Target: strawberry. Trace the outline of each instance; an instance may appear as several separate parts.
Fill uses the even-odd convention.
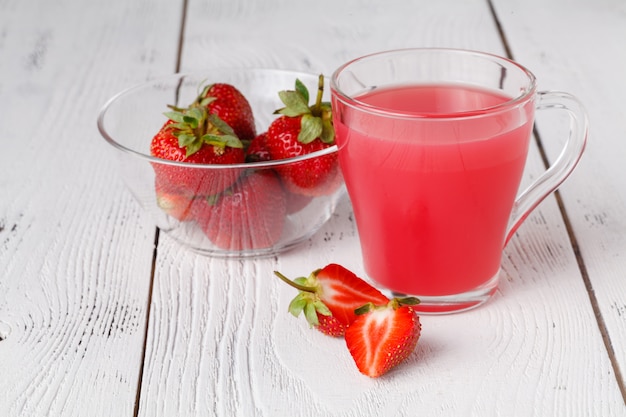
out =
[[[356,318],[355,309],[371,302],[377,304],[386,304],[389,300],[382,293],[352,272],[337,264],[330,264],[325,267],[314,271],[307,277],[301,277],[292,281],[276,270],[275,274],[283,281],[301,291],[291,302],[289,308],[290,313],[297,317],[303,312],[310,325],[323,333],[333,336],[342,336],[346,330]]]
[[[218,247],[229,250],[244,250],[270,248],[279,240],[282,234],[286,212],[286,202],[279,179],[273,171],[256,171],[246,173],[230,188],[219,195],[197,200],[194,204],[194,217],[206,236]]]
[[[224,83],[215,83],[204,88],[197,101],[206,106],[210,114],[215,114],[231,127],[240,140],[244,141],[250,141],[255,137],[256,133],[255,124],[252,110],[248,101],[242,93],[232,85]]]
[[[335,134],[332,121],[332,114],[330,103],[322,101],[324,78],[320,74],[316,102],[309,107],[309,91],[300,80],[296,80],[294,91],[279,91],[279,96],[285,107],[274,112],[281,115],[270,124],[267,133],[266,145],[272,160],[297,157],[320,151],[334,145]],[[339,185],[339,173],[338,162],[336,152],[326,155],[300,162],[295,162],[278,170],[287,189],[296,193],[312,196],[326,195],[332,193]]]
[[[421,327],[418,315],[411,306],[420,303],[418,299],[410,297],[402,299],[395,298],[383,305],[367,304],[357,310],[358,316],[345,333],[346,344],[360,372],[371,377],[379,377],[402,362],[414,351],[420,335]]]
[[[336,318],[332,314],[328,315],[318,312],[317,311],[317,316],[318,324],[314,327],[324,334],[333,337],[343,337],[348,326],[341,322]]]
[[[186,108],[170,106],[171,111],[165,114],[169,119],[153,139],[150,146],[151,155],[171,161],[199,164],[231,164],[244,162],[243,140],[251,140],[255,134],[254,120],[251,108],[245,97],[234,86],[219,83],[206,86],[192,103]],[[238,170],[217,170],[201,169],[153,163],[158,183],[163,187],[193,195],[210,195],[218,193],[229,187],[238,177]]]
[[[245,161],[250,163],[257,162],[267,161],[271,160],[269,152],[266,146],[267,133],[263,132],[252,139],[247,148],[245,152]]]
[[[270,161],[271,157],[266,145],[267,133],[265,132],[256,136],[250,143],[246,150],[246,157],[245,155],[246,162],[253,162]],[[293,214],[301,210],[309,204],[313,198],[313,197],[297,194],[285,189],[285,193],[287,202],[287,214]]]
[[[156,200],[158,207],[162,209],[167,214],[180,221],[186,221],[191,219],[191,209],[193,202],[193,198],[187,195],[173,192],[170,190],[163,190],[161,186],[157,182],[156,189]]]
[[[150,146],[150,153],[158,158],[179,162],[185,162],[191,164],[232,164],[244,162],[243,150],[235,141],[235,145],[203,144],[190,146],[197,146],[196,150],[190,151],[188,146],[181,142],[179,135],[184,135],[183,131],[178,129],[175,121],[169,120],[154,137]],[[218,193],[229,187],[239,176],[239,170],[233,169],[215,170],[204,168],[197,168],[153,162],[152,166],[155,172],[157,182],[162,189],[181,194],[194,195],[210,195]]]
[[[287,214],[294,214],[304,209],[313,199],[313,197],[294,193],[288,190],[285,190],[286,199],[287,205]]]

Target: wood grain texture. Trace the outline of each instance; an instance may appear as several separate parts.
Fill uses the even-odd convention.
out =
[[[439,46],[478,49],[501,54],[505,51],[487,3],[483,0],[407,1],[320,1],[313,4],[283,0],[91,1],[0,0],[0,137],[4,144],[0,162],[0,416],[167,416],[410,416],[420,414],[443,416],[626,416],[623,396],[555,198],[548,198],[523,224],[504,252],[502,282],[497,294],[485,307],[459,315],[422,317],[424,332],[415,354],[386,377],[374,380],[358,374],[341,339],[326,338],[286,312],[294,292],[272,276],[274,269],[294,277],[335,261],[365,277],[350,202],[344,198],[331,220],[304,245],[278,256],[251,261],[212,259],[188,252],[162,232],[159,237],[151,286],[154,228],[116,177],[114,157],[95,129],[95,119],[102,102],[121,89],[159,74],[216,67],[270,67],[329,73],[341,63],[368,52],[413,46]],[[608,334],[609,346],[624,347],[624,226],[620,213],[626,199],[620,162],[623,111],[612,92],[626,65],[621,46],[601,39],[623,39],[626,16],[622,3],[612,0],[537,3],[497,0],[494,5],[516,58],[538,72],[542,86],[578,93],[591,111],[595,142],[562,193]],[[543,169],[537,149],[532,147],[525,183],[533,180]],[[561,123],[540,124],[541,137],[562,131]],[[562,22],[581,27],[588,21],[598,32],[576,31]],[[183,11],[186,15],[180,63],[178,47]],[[622,366],[626,361],[622,348],[613,353]],[[546,145],[552,157],[561,141]],[[585,59],[597,53],[604,59]]]
[[[341,340],[325,338],[285,312],[294,292],[271,277],[275,268],[291,276],[303,275],[330,262],[340,262],[364,277],[356,232],[349,203],[341,204],[333,220],[305,245],[275,258],[246,262],[208,259],[184,252],[165,236],[160,245],[143,386],[139,414],[143,416],[241,415],[300,416],[412,415],[416,412],[438,415],[607,415],[617,410],[623,401],[613,375],[607,372],[610,363],[556,203],[550,198],[526,221],[505,252],[502,288],[487,307],[461,315],[445,317],[422,317],[425,332],[416,352],[405,365],[384,378],[374,381],[358,374]],[[215,66],[275,67],[329,73],[340,63],[364,53],[410,46],[449,46],[485,50],[502,54],[504,50],[485,2],[390,2],[383,7],[373,2],[322,2],[305,12],[294,2],[245,3],[241,1],[191,1],[189,5],[181,67],[189,71]],[[533,148],[527,181],[534,179],[543,168],[537,150]]]
[[[612,0],[570,2],[557,0],[548,3],[538,2],[496,1],[497,10],[516,58],[527,63],[538,75],[542,87],[568,91],[578,96],[588,110],[590,121],[590,138],[586,153],[577,170],[562,188],[562,195],[580,250],[590,285],[591,296],[597,303],[601,324],[605,325],[610,339],[606,343],[614,349],[614,356],[621,375],[622,388],[626,394],[626,350],[618,347],[626,343],[626,288],[624,284],[626,251],[626,221],[623,214],[626,209],[626,177],[622,160],[626,153],[626,143],[622,138],[626,137],[625,113],[621,95],[616,92],[616,85],[622,85],[626,67],[626,52],[620,40],[626,39],[626,3]],[[560,143],[556,138],[563,137],[563,130],[553,119],[538,123],[549,156],[555,159]],[[567,19],[561,18],[567,8]]]
[[[165,30],[170,15],[181,7],[164,3],[154,8],[150,2],[97,1],[86,3],[81,1],[47,2],[43,1],[0,2],[0,136],[4,145],[0,157],[0,285],[0,416],[131,416],[135,403],[144,338],[154,232],[117,177],[114,156],[98,134],[94,123],[100,106],[115,92],[156,72],[171,71],[175,64],[177,25]]]
[[[314,6],[305,6],[301,3],[283,0],[248,3],[242,0],[190,0],[182,68],[187,69],[199,69],[218,66],[235,67],[265,67],[320,72],[330,75],[334,69],[348,60],[366,54],[388,49],[428,46],[472,48],[476,47],[502,54],[502,45],[494,31],[494,24],[484,2],[475,0],[464,2],[452,1],[434,2],[391,0],[383,3],[371,0],[338,2],[327,0],[317,1]]]

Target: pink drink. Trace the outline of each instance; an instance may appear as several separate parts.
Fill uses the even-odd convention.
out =
[[[340,163],[354,209],[367,274],[380,284],[396,292],[421,296],[442,296],[474,291],[498,275],[507,226],[525,164],[534,113],[533,99],[518,105],[501,105],[512,100],[499,92],[460,85],[413,85],[378,89],[355,98],[364,105],[355,108],[336,102],[334,120],[340,152]],[[390,110],[390,115],[368,112],[367,105]]]

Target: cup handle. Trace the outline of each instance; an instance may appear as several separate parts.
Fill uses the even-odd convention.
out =
[[[584,108],[577,98],[566,92],[537,92],[537,110],[554,109],[565,110],[570,117],[570,124],[569,137],[556,161],[538,178],[519,195],[514,204],[507,231],[504,246],[506,246],[518,228],[533,210],[549,195],[558,188],[571,173],[578,163],[586,146],[588,134],[588,118]]]

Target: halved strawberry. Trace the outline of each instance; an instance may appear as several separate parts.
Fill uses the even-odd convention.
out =
[[[356,318],[355,309],[371,302],[377,304],[386,304],[389,300],[385,295],[352,272],[338,264],[329,264],[323,268],[314,271],[307,277],[300,277],[292,281],[276,270],[276,275],[288,284],[301,291],[290,303],[289,310],[294,316],[298,317],[303,312],[309,324],[324,333],[335,336],[341,336]]]
[[[379,377],[402,362],[414,351],[421,333],[421,325],[417,314],[411,306],[420,303],[418,299],[410,297],[402,299],[395,298],[382,306],[371,302],[356,310],[359,316],[346,331],[345,336],[346,344],[360,372],[371,377]]]

